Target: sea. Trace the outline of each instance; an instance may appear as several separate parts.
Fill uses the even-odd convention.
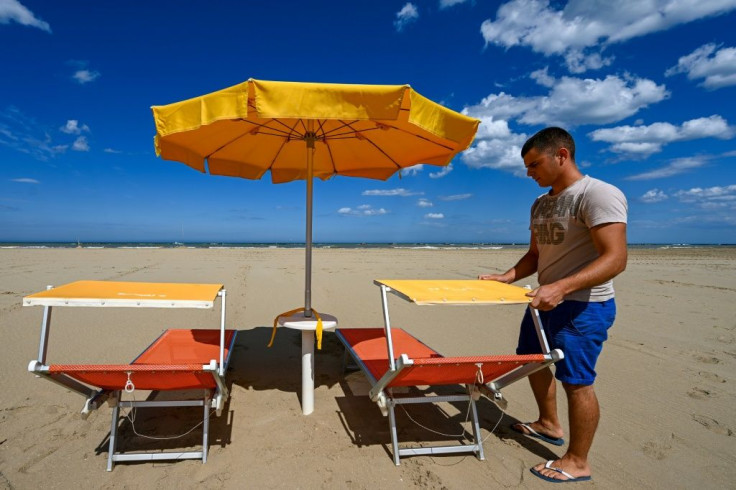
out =
[[[0,249],[46,249],[69,248],[98,249],[165,249],[174,248],[209,249],[297,249],[306,247],[303,242],[265,243],[192,242],[192,243],[175,242],[0,242]],[[516,249],[523,250],[528,248],[528,243],[313,243],[313,249],[378,249],[453,250],[461,249],[470,250],[489,250]],[[683,243],[661,244],[642,244],[629,244],[629,248],[660,249],[731,247],[736,247],[736,244],[689,244]]]

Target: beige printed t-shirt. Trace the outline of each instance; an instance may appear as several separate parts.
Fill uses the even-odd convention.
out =
[[[538,264],[538,279],[540,285],[549,284],[578,272],[593,261],[599,256],[591,237],[590,228],[603,224],[619,222],[627,223],[627,201],[622,192],[612,185],[588,176],[585,176],[555,196],[545,194],[537,198],[532,206],[530,230],[534,232],[539,253]],[[589,289],[584,289],[570,294],[564,299],[591,302],[600,302],[615,297],[612,280]]]

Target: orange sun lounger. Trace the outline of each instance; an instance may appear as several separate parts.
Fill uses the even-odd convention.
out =
[[[388,415],[394,462],[399,466],[400,456],[473,452],[482,461],[484,456],[475,400],[482,394],[503,407],[506,402],[500,390],[504,387],[563,358],[561,350],[550,351],[537,310],[532,309],[533,317],[542,350],[542,354],[524,355],[502,355],[459,357],[445,357],[404,330],[390,327],[387,293],[391,292],[405,300],[421,305],[449,304],[453,305],[528,304],[531,299],[525,296],[527,289],[489,281],[465,280],[377,280],[376,284],[381,288],[385,328],[339,328],[336,333],[350,355],[366,376],[372,387],[369,393],[371,400],[376,402],[384,415]],[[468,444],[443,445],[426,447],[399,448],[394,407],[398,405],[439,402],[469,402],[472,419],[473,440]],[[440,386],[444,385],[466,385],[466,394],[453,395],[403,396],[393,388],[420,386]]]
[[[113,407],[107,468],[110,472],[115,462],[184,459],[207,459],[209,418],[212,408],[219,417],[229,394],[224,381],[237,331],[225,329],[225,290],[220,284],[133,283],[129,282],[79,281],[24,297],[23,306],[44,306],[44,312],[38,358],[30,362],[28,369],[37,375],[48,379],[84,396],[86,400],[82,413],[86,417],[90,410],[96,409],[107,399]],[[190,329],[173,329],[164,331],[156,340],[129,364],[46,364],[52,307],[64,306],[93,307],[213,308],[217,296],[222,297],[220,330]],[[158,408],[203,406],[203,435],[201,451],[171,452],[126,453],[116,452],[120,408],[154,407]],[[156,391],[195,390],[204,394],[196,399],[154,400],[123,400],[123,392],[132,393],[136,390]]]

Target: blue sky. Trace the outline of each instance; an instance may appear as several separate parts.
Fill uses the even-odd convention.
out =
[[[349,2],[243,1],[67,2],[28,0],[0,0],[0,237],[0,241],[173,241],[299,242],[304,240],[305,182],[283,184],[203,175],[181,164],[157,159],[153,147],[154,126],[149,106],[167,104],[230,86],[251,78],[270,80],[411,85],[422,95],[483,120],[474,145],[447,168],[417,167],[385,182],[342,177],[315,183],[314,242],[528,242],[528,207],[543,190],[524,175],[519,150],[526,138],[547,125],[561,125],[571,131],[577,142],[577,160],[584,173],[608,181],[623,190],[630,204],[629,241],[633,243],[736,243],[736,7],[736,0],[633,0],[511,1],[452,0]]]

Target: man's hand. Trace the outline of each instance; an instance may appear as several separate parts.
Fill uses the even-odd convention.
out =
[[[479,281],[480,280],[489,280],[501,282],[503,283],[507,283],[507,284],[511,282],[505,275],[495,274],[482,274],[478,276]]]
[[[554,283],[545,286],[541,286],[526,294],[527,297],[533,298],[531,305],[534,308],[543,311],[550,311],[563,301],[565,294],[561,287],[556,286]]]

